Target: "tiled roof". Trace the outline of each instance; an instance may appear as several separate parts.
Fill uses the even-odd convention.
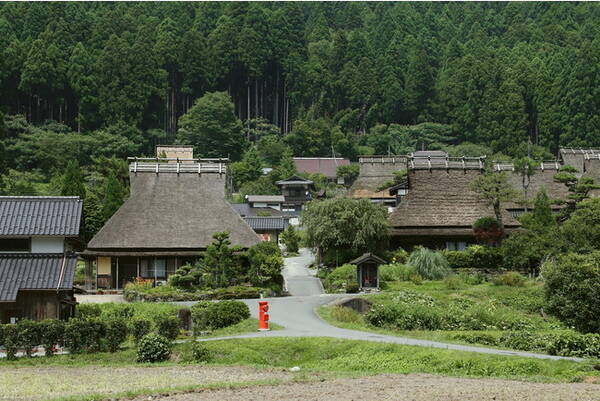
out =
[[[247,201],[251,203],[258,202],[266,202],[281,203],[285,201],[285,199],[283,195],[248,195],[247,197]]]
[[[314,174],[319,173],[324,175],[328,178],[337,178],[337,167],[350,164],[350,160],[343,158],[312,158],[296,157],[293,158],[297,171],[301,173],[307,173]]]
[[[77,197],[70,197],[2,196],[0,200],[0,236],[37,235],[78,236],[79,234],[82,209],[82,201]]]
[[[249,204],[247,203],[233,203],[229,204],[243,217],[250,216],[250,217],[255,216],[262,214],[269,213],[270,216],[281,216],[285,214],[285,213],[276,209],[268,207],[254,208]]]
[[[288,219],[283,217],[276,216],[272,217],[255,216],[251,217],[245,217],[244,220],[251,226],[253,230],[284,230],[288,227],[289,223]]]
[[[68,290],[72,288],[75,269],[77,261],[77,257],[73,254],[68,255],[58,254],[2,254],[0,257],[0,302],[15,302],[19,290],[58,290],[56,289]]]
[[[305,179],[296,175],[293,176],[288,178],[288,179],[276,181],[276,185],[301,184],[309,185],[313,185],[314,183],[313,181]]]

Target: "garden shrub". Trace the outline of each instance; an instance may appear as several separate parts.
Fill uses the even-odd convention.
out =
[[[348,282],[346,286],[346,293],[358,293],[360,289],[358,283],[354,282]]]
[[[65,330],[65,322],[60,320],[48,319],[40,322],[41,338],[41,343],[44,347],[46,356],[50,356],[54,354],[55,347],[61,344],[62,342]]]
[[[7,360],[12,360],[16,359],[16,354],[19,347],[19,330],[16,324],[7,324],[3,326],[3,333],[2,337],[5,338],[3,342],[7,357]]]
[[[26,319],[18,321],[17,325],[18,335],[18,343],[24,350],[27,356],[32,356],[33,350],[34,348],[42,343],[41,338],[41,333],[40,326],[37,322]]]
[[[398,303],[415,304],[431,306],[435,306],[435,302],[434,298],[428,295],[417,292],[405,290],[406,291],[399,291],[393,299],[393,302]]]
[[[411,274],[409,278],[409,281],[416,285],[422,285],[423,281],[423,279],[421,275],[417,273],[413,273],[415,274]]]
[[[102,313],[102,307],[98,304],[93,304],[89,303],[87,304],[78,304],[76,307],[76,317],[81,318],[90,318],[99,317]]]
[[[236,299],[243,299],[260,298],[261,293],[261,289],[256,287],[234,286],[223,288],[216,289],[211,293],[213,294],[212,298],[219,300]]]
[[[388,260],[389,260],[394,264],[404,264],[407,260],[409,256],[408,252],[402,248],[398,248],[390,253]]]
[[[327,292],[336,292],[342,290],[344,290],[348,283],[352,282],[356,282],[357,278],[357,269],[355,265],[349,264],[344,264],[344,265],[337,267],[327,274],[323,281],[323,286]]]
[[[467,248],[466,252],[470,255],[472,267],[479,269],[490,270],[496,270],[502,267],[504,263],[504,257],[502,249],[498,247],[494,247],[479,245],[472,245]]]
[[[366,320],[374,326],[396,328],[402,330],[438,330],[442,325],[442,312],[440,308],[417,304],[413,304],[397,303],[399,304],[378,305],[374,305],[371,309],[365,316]]]
[[[295,227],[293,225],[289,225],[282,233],[280,237],[288,253],[297,253],[299,249],[300,243],[300,237],[296,231]]]
[[[210,362],[212,358],[212,355],[210,351],[204,344],[197,342],[193,344],[192,351],[192,356],[194,361],[198,363],[201,363]]]
[[[195,304],[191,307],[194,332],[197,336],[202,331],[209,329],[216,329],[226,327],[240,322],[250,317],[250,312],[248,306],[241,301],[227,300],[216,302],[200,302]]]
[[[102,345],[101,340],[105,334],[105,327],[104,323],[97,319],[89,319],[73,318],[68,321],[65,327],[64,339],[65,345],[71,353],[92,352],[96,352],[100,350]]]
[[[459,276],[466,284],[471,285],[478,285],[483,283],[486,282],[486,278],[484,274],[480,273],[470,273],[460,272]]]
[[[600,308],[600,251],[587,255],[571,254],[563,255],[555,261],[546,263],[543,267],[543,276],[545,280],[545,297],[549,312],[557,316],[560,320],[582,332],[593,332],[600,333],[600,320],[597,315]]]
[[[496,285],[502,285],[514,287],[523,287],[527,282],[527,278],[519,273],[514,271],[510,271],[494,277],[493,282]]]
[[[600,335],[596,334],[587,334],[583,335],[578,333],[565,333],[554,336],[548,344],[546,351],[552,355],[568,356],[587,357],[600,357]]]
[[[449,273],[448,263],[442,254],[423,247],[417,247],[410,255],[407,264],[414,267],[416,271],[422,278],[430,280],[437,280],[442,279],[448,275]]]
[[[274,281],[281,275],[281,270],[283,266],[283,259],[280,248],[275,242],[269,241],[262,241],[250,248],[247,253],[250,265],[247,273],[248,279],[254,286],[265,286]]]
[[[454,339],[466,342],[472,344],[477,344],[488,345],[492,346],[497,345],[498,341],[495,336],[487,333],[461,333],[453,335]]]
[[[175,316],[158,315],[154,321],[157,334],[170,340],[173,340],[177,338],[180,332],[180,323],[179,319]]]
[[[137,351],[136,361],[142,363],[152,363],[165,361],[169,359],[171,352],[171,342],[166,338],[155,333],[151,333],[141,338]]]
[[[498,340],[499,345],[508,348],[527,351],[546,351],[549,343],[551,340],[551,336],[547,335],[540,335],[540,334],[528,331],[510,331],[502,334],[502,335]]]
[[[126,339],[128,334],[127,325],[125,320],[121,318],[112,318],[105,321],[105,336],[107,347],[110,352],[114,352],[118,351],[121,345]]]
[[[468,268],[472,268],[476,266],[474,266],[472,254],[466,250],[462,251],[448,250],[443,250],[439,252],[445,257],[448,263],[450,269],[455,269]]]
[[[380,281],[384,282],[387,281],[409,281],[411,276],[417,272],[414,267],[397,263],[391,264],[379,265]]]
[[[334,306],[331,310],[331,316],[336,320],[341,322],[352,323],[358,323],[362,321],[362,317],[360,313],[348,307],[340,306]]]
[[[151,330],[151,324],[150,320],[142,318],[137,318],[131,321],[129,330],[134,339],[135,343],[138,344],[142,337],[148,334]]]

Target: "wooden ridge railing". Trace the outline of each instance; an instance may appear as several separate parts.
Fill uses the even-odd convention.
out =
[[[409,158],[408,164],[410,169],[483,169],[486,156],[476,157],[452,157],[430,156],[414,156]]]
[[[135,173],[142,172],[167,173],[195,173],[199,174],[206,173],[217,173],[222,174],[226,172],[226,167],[229,160],[225,158],[201,158],[197,159],[165,158],[145,158],[129,157],[129,171]]]

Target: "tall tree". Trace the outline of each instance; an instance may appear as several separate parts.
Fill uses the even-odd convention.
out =
[[[507,174],[503,172],[488,171],[485,173],[480,175],[473,180],[470,185],[471,190],[477,193],[483,201],[493,208],[498,225],[501,231],[504,231],[503,214],[501,203],[514,199],[516,194],[513,188],[509,182]]]
[[[83,174],[79,165],[76,160],[70,160],[68,163],[64,173],[62,177],[60,191],[60,196],[78,196],[81,200],[85,200],[86,196],[86,191]]]

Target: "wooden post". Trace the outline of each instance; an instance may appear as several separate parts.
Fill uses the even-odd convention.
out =
[[[118,290],[119,288],[119,257],[116,257],[116,276],[115,289]]]
[[[138,277],[140,277],[140,257],[138,257],[140,256],[136,257],[137,276]]]
[[[87,290],[91,290],[92,288],[92,260],[88,259],[85,259],[85,289]]]

